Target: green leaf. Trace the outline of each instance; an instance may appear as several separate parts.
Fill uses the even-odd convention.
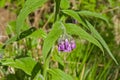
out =
[[[26,30],[21,33],[20,34],[17,38],[16,42],[17,41],[18,41],[28,36],[34,32],[35,30],[36,32],[36,28],[34,27],[29,28],[31,29]]]
[[[46,33],[43,29],[39,29],[37,30],[27,37],[37,38],[41,38],[39,37],[46,38],[47,34]]]
[[[70,1],[68,0],[61,0],[60,4],[60,8],[63,9],[68,9],[70,6]]]
[[[26,58],[15,59],[17,60],[9,59],[1,60],[2,65],[5,66],[9,66],[23,70],[26,74],[31,75],[31,73],[33,69],[36,64],[36,62],[30,57],[24,57]]]
[[[85,24],[80,17],[77,12],[76,12],[72,10],[62,10],[62,12],[74,18],[75,19],[84,26],[87,26]]]
[[[9,35],[13,34],[11,35],[16,35],[16,21],[10,21],[7,26],[6,28],[7,34],[11,34]],[[30,28],[30,26],[29,25],[25,23],[26,24],[23,24],[24,27],[20,30],[23,31],[24,31]]]
[[[24,7],[22,9],[19,14],[17,18],[16,26],[16,30],[17,34],[19,34],[21,29],[22,29],[24,22],[24,21],[28,15],[29,14],[33,11],[37,9],[37,8],[42,6],[47,0],[27,0],[25,3]]]
[[[82,21],[80,17],[75,11],[71,10],[62,10],[62,12],[72,17],[80,22],[81,21]]]
[[[51,31],[48,35],[47,38],[45,38],[43,46],[43,48],[42,52],[44,60],[45,60],[48,54],[48,53],[56,41],[60,36],[62,33],[61,23],[60,22],[56,22],[53,26],[52,30]]]
[[[4,7],[6,2],[6,0],[0,0],[0,7]]]
[[[28,36],[34,32],[35,30],[36,32],[36,28],[34,27],[33,27],[29,28],[29,29],[22,32],[20,34],[13,37],[7,40],[4,44],[3,48],[7,45],[12,43],[16,41],[18,41]]]
[[[87,80],[93,79],[94,80],[96,75],[98,64],[96,63],[92,65],[94,66],[90,68],[90,72],[87,78],[89,79]]]
[[[92,36],[89,34],[84,30],[78,26],[74,24],[69,23],[69,24],[64,25],[66,26],[66,28],[67,32],[72,35],[77,35],[81,38],[85,39],[99,47],[103,52],[104,52],[102,47],[100,43]]]
[[[73,78],[69,75],[59,69],[49,69],[48,72],[49,73],[52,75],[52,80],[73,80]]]
[[[103,20],[109,25],[109,23],[105,16],[104,16],[101,14],[89,11],[79,11],[78,13],[82,16],[94,17],[99,18]]]
[[[88,26],[90,30],[93,34],[93,35],[102,45],[106,50],[110,56],[115,62],[118,66],[118,63],[116,59],[114,57],[109,49],[109,48],[104,40],[100,35],[90,23],[86,20]]]
[[[43,64],[42,64],[38,62],[37,62],[32,71],[32,73],[31,80],[42,80],[40,79],[42,76],[40,72],[42,72],[43,68]],[[41,76],[40,77],[40,75],[41,75]]]

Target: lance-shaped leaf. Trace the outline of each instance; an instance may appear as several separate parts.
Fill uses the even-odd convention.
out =
[[[89,34],[84,30],[80,27],[75,24],[72,24],[68,23],[70,24],[65,24],[67,32],[72,35],[77,35],[81,38],[85,39],[99,47],[104,53],[102,46],[93,36]]]
[[[29,14],[33,11],[37,9],[37,8],[42,6],[47,0],[27,0],[25,3],[24,7],[22,9],[19,14],[17,18],[16,25],[16,33],[19,34],[21,29],[22,29],[23,25],[25,20],[28,15]]]
[[[62,33],[61,23],[60,22],[56,22],[53,26],[52,30],[50,32],[47,37],[48,38],[45,38],[43,46],[42,55],[43,53],[44,60],[45,60],[50,50],[56,41],[60,36]]]
[[[115,62],[117,64],[118,64],[117,60],[116,60],[109,49],[109,48],[104,40],[100,35],[91,24],[87,21],[86,21],[88,26],[94,37],[98,40],[99,40],[99,41],[106,50],[110,56]]]

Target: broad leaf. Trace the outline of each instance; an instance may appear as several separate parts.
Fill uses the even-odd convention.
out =
[[[19,35],[21,28],[22,30],[23,25],[25,20],[28,15],[29,14],[33,11],[37,9],[37,8],[42,6],[47,0],[27,0],[25,3],[24,7],[22,9],[19,14],[17,18],[16,27],[16,31]]]
[[[42,52],[44,60],[45,60],[48,54],[48,53],[56,41],[60,36],[62,33],[61,23],[60,22],[56,22],[53,26],[52,30],[50,32],[47,37],[48,38],[45,38],[43,46],[43,48]]]

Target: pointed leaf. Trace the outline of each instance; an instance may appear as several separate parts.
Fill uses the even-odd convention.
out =
[[[37,8],[42,6],[47,0],[27,0],[25,3],[24,7],[23,7],[18,16],[16,24],[16,31],[19,35],[21,29],[22,29],[24,22],[24,21],[28,15],[29,14],[33,11],[37,9]]]
[[[103,52],[103,49],[101,45],[94,37],[89,34],[84,30],[78,26],[74,24],[67,24],[65,25],[66,27],[67,32],[73,35],[77,35],[81,38],[85,39],[99,47]]]
[[[109,48],[104,40],[100,35],[91,24],[87,21],[86,21],[88,26],[90,30],[93,34],[94,37],[98,40],[99,40],[99,41],[106,50],[110,56],[115,62],[117,64],[118,64],[117,60],[116,60],[109,49]]]
[[[82,16],[86,16],[90,17],[88,16],[93,17],[99,18],[103,20],[109,25],[109,23],[105,16],[104,16],[101,14],[93,12],[87,11],[79,11],[78,13]]]
[[[87,26],[85,24],[80,17],[77,12],[76,12],[72,10],[62,10],[62,12],[74,18],[75,19],[84,26]]]
[[[52,30],[51,31],[48,35],[47,38],[45,38],[43,46],[43,48],[42,52],[44,60],[45,60],[48,54],[48,53],[56,41],[60,36],[62,32],[61,23],[60,22],[56,22],[53,26]]]
[[[3,48],[5,48],[5,46],[12,43],[16,41],[18,41],[30,35],[35,31],[36,31],[36,28],[34,27],[33,27],[29,28],[29,29],[22,32],[18,35],[16,35],[13,37],[9,39],[4,43]]]

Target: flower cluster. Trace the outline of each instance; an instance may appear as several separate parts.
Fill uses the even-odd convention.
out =
[[[58,44],[58,51],[69,52],[71,52],[74,48],[75,50],[76,46],[75,42],[72,38],[67,36],[68,37],[63,37],[59,39]]]

